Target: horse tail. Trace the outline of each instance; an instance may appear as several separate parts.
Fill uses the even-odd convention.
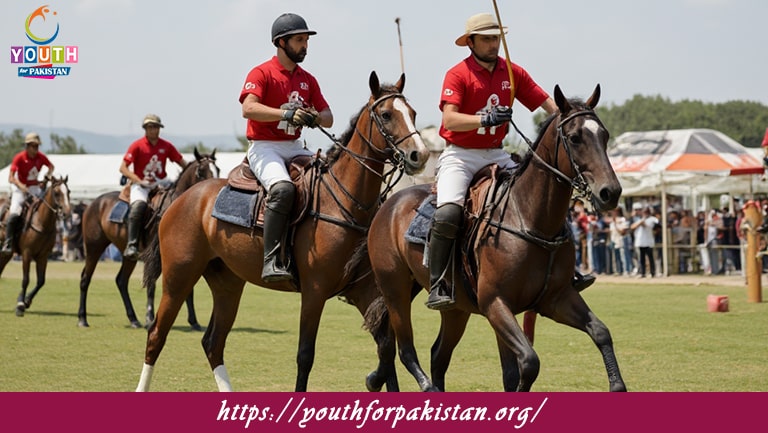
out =
[[[141,259],[144,263],[143,284],[144,287],[148,287],[159,279],[162,270],[161,263],[160,249],[159,236],[154,232],[148,243],[141,254]]]
[[[389,321],[389,315],[384,300],[383,296],[378,296],[368,307],[364,315],[364,321],[363,328],[371,333],[375,341],[379,341],[386,337],[390,326]]]

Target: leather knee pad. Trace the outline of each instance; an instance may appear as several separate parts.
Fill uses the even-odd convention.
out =
[[[266,206],[271,210],[279,213],[285,215],[289,214],[295,198],[295,186],[290,182],[281,181],[275,184],[271,187],[268,194]]]
[[[463,213],[463,209],[460,205],[453,203],[448,203],[437,208],[433,219],[432,236],[438,236],[447,239],[455,239],[457,236]]]

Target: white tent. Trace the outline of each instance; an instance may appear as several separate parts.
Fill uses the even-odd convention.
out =
[[[685,129],[636,132],[628,132],[618,136],[608,151],[610,161],[619,178],[625,196],[644,196],[661,195],[662,231],[662,265],[664,275],[668,274],[667,194],[689,196],[695,204],[698,196],[726,193],[731,195],[740,193],[753,194],[759,186],[761,176],[764,172],[761,160],[739,143],[721,132],[708,129]]]
[[[668,194],[687,195],[729,193],[750,193],[754,191],[763,172],[762,162],[739,143],[721,132],[708,129],[683,129],[624,133],[615,139],[609,150],[609,158],[621,182],[624,196],[658,195],[663,191]]]
[[[121,176],[119,170],[123,155],[119,154],[47,154],[49,158],[55,167],[55,176],[68,176],[68,184],[70,188],[72,201],[91,201],[103,193],[120,190],[119,180]],[[242,152],[216,152],[217,166],[221,169],[220,177],[226,177],[230,170],[240,163],[246,154]],[[8,181],[10,166],[6,166],[0,172],[0,194],[10,194],[10,188]],[[167,168],[170,177],[176,180],[181,170],[176,164],[168,163]],[[193,154],[185,152],[184,156],[187,161],[195,160]]]

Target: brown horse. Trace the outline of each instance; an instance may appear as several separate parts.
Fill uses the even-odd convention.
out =
[[[71,212],[70,197],[70,192],[67,184],[68,176],[62,177],[46,176],[44,180],[44,192],[41,198],[34,198],[29,208],[22,233],[18,236],[13,248],[15,252],[21,255],[22,261],[22,287],[17,299],[16,316],[22,317],[26,309],[30,307],[33,299],[45,283],[47,265],[49,257],[56,243],[57,233],[57,222]],[[27,289],[30,282],[30,265],[33,260],[36,265],[37,284],[28,294]],[[0,260],[0,273],[1,275],[13,255],[1,255]]]
[[[367,246],[376,282],[383,294],[384,308],[373,306],[367,318],[374,329],[391,325],[394,330],[401,360],[423,390],[444,390],[445,375],[453,350],[462,336],[471,313],[484,315],[495,331],[503,369],[504,390],[529,391],[538,374],[540,361],[514,315],[530,310],[585,332],[592,338],[602,354],[612,391],[626,390],[618,368],[609,331],[589,308],[579,293],[571,285],[575,257],[573,244],[565,226],[567,212],[574,188],[591,199],[596,210],[615,209],[622,189],[606,155],[608,133],[593,110],[599,99],[599,85],[587,101],[567,100],[557,85],[553,96],[560,112],[546,121],[536,142],[519,168],[500,180],[495,194],[473,218],[477,225],[468,224],[468,233],[476,235],[469,244],[457,240],[455,268],[461,268],[462,257],[469,256],[472,272],[455,272],[450,278],[455,289],[456,303],[453,309],[441,312],[441,327],[431,353],[431,381],[419,364],[414,344],[410,315],[412,299],[429,284],[428,268],[423,265],[423,246],[407,241],[405,234],[420,205],[430,194],[430,185],[412,187],[401,191],[387,200],[372,221]],[[380,361],[385,370],[371,373],[368,384],[375,384],[390,374],[394,359]]]
[[[122,251],[127,243],[127,229],[125,223],[111,222],[110,215],[114,206],[120,199],[120,191],[116,191],[99,195],[86,209],[82,218],[82,233],[85,256],[85,263],[81,273],[80,292],[80,301],[78,315],[78,327],[88,327],[86,303],[89,286],[96,267],[103,253],[111,242]],[[141,245],[147,245],[152,237],[156,235],[158,221],[171,202],[194,184],[210,178],[219,176],[219,169],[216,165],[215,149],[211,154],[202,154],[195,148],[194,152],[195,160],[189,163],[180,174],[178,179],[169,187],[158,189],[150,199],[151,211],[146,223]],[[137,264],[136,260],[123,259],[115,281],[125,307],[126,312],[132,328],[140,328],[129,294],[128,287],[130,277]],[[149,324],[154,318],[155,278],[146,282],[147,292],[147,305],[146,320]],[[201,330],[195,314],[192,294],[187,301],[189,323],[193,329]]]
[[[159,257],[152,260],[145,255],[146,267],[161,265],[163,291],[155,322],[149,328],[144,365],[137,391],[148,391],[153,368],[181,305],[201,276],[205,278],[213,294],[213,311],[202,344],[220,392],[232,389],[224,362],[223,353],[227,336],[233,325],[244,286],[247,281],[272,290],[301,293],[301,310],[297,362],[298,368],[295,391],[306,391],[310,371],[313,365],[318,328],[325,302],[333,296],[343,295],[363,313],[377,296],[375,285],[361,291],[343,292],[350,280],[345,265],[367,229],[382,200],[382,183],[385,178],[389,179],[383,191],[390,191],[393,172],[384,173],[385,163],[390,161],[397,172],[416,173],[422,170],[428,159],[429,152],[415,127],[415,113],[402,93],[405,80],[404,74],[394,86],[382,86],[373,72],[368,80],[371,93],[368,101],[324,160],[316,160],[314,191],[310,198],[307,217],[296,223],[292,248],[297,278],[290,282],[268,283],[261,280],[263,261],[263,242],[260,229],[245,228],[218,220],[211,215],[218,192],[228,184],[226,180],[210,180],[194,186],[170,206],[159,226]]]

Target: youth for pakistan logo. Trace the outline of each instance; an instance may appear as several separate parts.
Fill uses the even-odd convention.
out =
[[[34,10],[27,16],[24,26],[26,37],[34,45],[14,46],[10,47],[11,64],[18,64],[18,76],[27,78],[53,79],[59,76],[69,76],[72,68],[66,65],[77,63],[79,58],[79,50],[77,45],[52,44],[59,35],[60,28],[58,13],[48,5],[43,5]]]

